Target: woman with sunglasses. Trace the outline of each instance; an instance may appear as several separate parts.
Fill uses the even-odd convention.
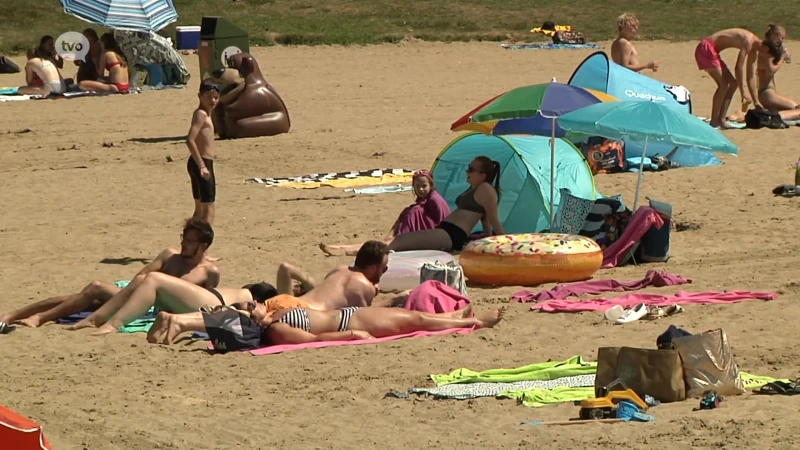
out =
[[[467,169],[467,181],[471,186],[455,199],[457,209],[453,211],[434,229],[401,234],[394,237],[387,243],[392,251],[430,250],[459,251],[470,241],[469,235],[480,220],[484,236],[505,234],[498,213],[498,203],[500,195],[500,164],[484,156],[479,156],[472,161]],[[361,244],[351,245],[334,245],[320,244],[320,248],[329,256],[356,255]]]
[[[249,301],[246,311],[223,311],[211,314],[201,312],[185,314],[159,313],[147,337],[148,342],[169,345],[181,334],[187,332],[207,332],[216,350],[224,351],[253,349],[267,345],[289,345],[315,342],[365,340],[419,332],[432,332],[458,328],[492,328],[504,318],[505,308],[498,309],[478,317],[469,317],[472,311],[471,307],[448,313],[428,313],[400,308],[376,307],[350,307],[326,311],[297,308],[268,312],[263,304]]]

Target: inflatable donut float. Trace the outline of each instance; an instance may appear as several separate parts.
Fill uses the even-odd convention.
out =
[[[491,236],[470,242],[461,252],[459,262],[467,278],[476,283],[501,286],[511,285],[532,286],[550,282],[569,282],[585,280],[591,278],[601,266],[603,259],[602,248],[593,240],[584,236],[552,233]]]

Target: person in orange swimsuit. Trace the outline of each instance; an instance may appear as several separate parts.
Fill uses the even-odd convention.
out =
[[[105,92],[128,92],[130,88],[129,79],[128,66],[124,55],[117,42],[111,33],[105,33],[100,37],[101,51],[101,56],[97,64],[97,73],[103,75],[107,70],[108,74],[107,81],[103,81],[85,80],[80,82],[79,87],[84,90],[88,91]]]

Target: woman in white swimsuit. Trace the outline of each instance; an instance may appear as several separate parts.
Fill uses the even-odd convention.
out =
[[[25,95],[39,95],[60,94],[66,92],[66,84],[55,64],[48,58],[44,57],[35,49],[30,49],[27,54],[28,60],[25,67],[26,81],[26,86],[20,87],[18,93]]]

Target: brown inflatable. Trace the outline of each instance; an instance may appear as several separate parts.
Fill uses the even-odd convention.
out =
[[[265,80],[255,59],[249,53],[239,53],[228,58],[228,68],[214,73],[213,78],[224,85],[218,105],[212,113],[212,119],[216,131],[222,139],[230,139],[277,135],[287,133],[290,128],[290,118],[285,104],[273,87]]]

